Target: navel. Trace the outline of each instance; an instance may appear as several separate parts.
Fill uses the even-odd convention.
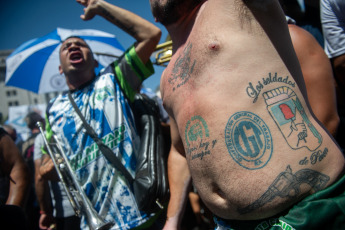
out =
[[[221,190],[218,185],[217,185],[214,183],[212,183],[212,192],[218,195],[220,198],[225,199],[225,195],[223,191],[221,191]]]

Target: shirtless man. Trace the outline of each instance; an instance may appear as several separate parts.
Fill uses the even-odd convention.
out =
[[[330,185],[341,182],[345,162],[342,153],[309,109],[303,77],[291,41],[285,18],[277,0],[190,0],[168,1],[150,0],[152,11],[156,19],[166,27],[173,41],[173,56],[161,79],[161,91],[164,105],[170,116],[172,144],[169,160],[169,177],[171,189],[171,199],[168,209],[168,218],[165,229],[177,229],[188,185],[190,181],[189,172],[201,197],[207,206],[216,215],[217,229],[254,229],[259,226],[267,228],[271,225],[278,229],[288,225],[297,229],[319,227],[330,219],[318,218],[307,218],[308,214],[322,214],[315,206],[311,195],[321,190],[328,191]],[[313,208],[309,210],[294,206],[297,202],[303,205],[305,201]],[[343,215],[340,209],[332,206],[333,215]],[[304,217],[303,224],[298,223],[292,216]],[[189,170],[184,170],[184,156],[187,161]],[[327,191],[322,195],[330,199]]]

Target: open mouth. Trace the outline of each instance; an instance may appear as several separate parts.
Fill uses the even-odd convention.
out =
[[[70,55],[70,59],[71,63],[79,63],[83,61],[83,57],[81,53],[79,51],[77,52],[72,52]]]

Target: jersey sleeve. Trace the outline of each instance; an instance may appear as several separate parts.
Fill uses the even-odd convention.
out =
[[[153,63],[149,60],[145,65],[138,56],[133,45],[129,48],[119,60],[115,61],[114,66],[114,71],[118,82],[121,88],[129,100],[133,101],[135,94],[139,92],[143,81],[154,73]]]

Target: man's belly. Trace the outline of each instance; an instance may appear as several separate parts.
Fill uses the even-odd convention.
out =
[[[222,218],[243,220],[250,219],[259,219],[272,216],[283,211],[293,204],[314,192],[322,189],[332,183],[340,172],[344,164],[343,158],[338,155],[339,151],[334,145],[323,130],[314,120],[310,122],[323,138],[321,143],[315,147],[301,146],[311,139],[305,139],[300,135],[300,147],[293,149],[267,110],[267,106],[258,103],[252,106],[246,105],[242,102],[235,102],[228,106],[222,100],[203,100],[203,104],[193,107],[186,105],[188,109],[182,109],[183,113],[178,117],[179,131],[183,141],[186,156],[195,187],[208,208],[214,213]],[[332,164],[335,168],[324,167]],[[254,106],[260,106],[265,109],[260,109]],[[245,112],[242,107],[247,108]]]

